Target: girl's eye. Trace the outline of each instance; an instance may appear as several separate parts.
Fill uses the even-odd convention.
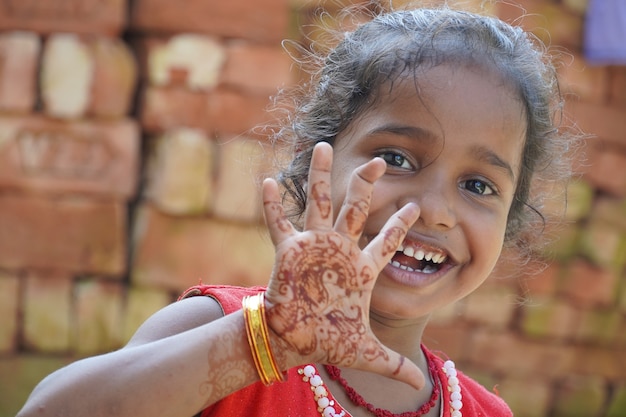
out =
[[[403,155],[395,152],[388,151],[378,154],[377,156],[385,160],[388,165],[395,167],[407,169],[411,169],[412,166]]]
[[[462,187],[473,193],[481,195],[490,195],[495,194],[494,188],[486,182],[478,179],[473,179],[471,180],[467,180],[463,182]]]

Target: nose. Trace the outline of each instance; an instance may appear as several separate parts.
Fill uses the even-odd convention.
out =
[[[418,203],[420,210],[420,216],[417,222],[422,224],[426,227],[441,230],[453,228],[457,222],[457,216],[454,204],[454,196],[451,191],[446,189],[443,185],[439,187],[435,182],[427,186],[422,183],[416,188],[414,192],[399,200],[400,207],[410,202]]]

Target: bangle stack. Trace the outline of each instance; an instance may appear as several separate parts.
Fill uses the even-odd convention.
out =
[[[264,292],[257,293],[259,294],[244,297],[242,303],[245,324],[248,341],[256,368],[262,382],[267,386],[277,382],[283,382],[284,378],[277,365],[269,343],[269,335],[265,312]]]

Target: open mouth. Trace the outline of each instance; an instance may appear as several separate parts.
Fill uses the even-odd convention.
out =
[[[432,248],[427,248],[420,245],[404,242],[398,249],[389,263],[393,266],[411,272],[419,272],[427,274],[431,274],[439,271],[448,258],[447,254],[440,250]]]

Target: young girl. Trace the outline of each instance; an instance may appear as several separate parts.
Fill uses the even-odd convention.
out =
[[[268,178],[263,185],[264,215],[276,252],[274,269],[267,288],[197,286],[186,291],[181,300],[154,314],[122,350],[82,360],[51,374],[34,391],[19,416],[241,416],[511,416],[506,404],[422,345],[422,334],[432,312],[469,294],[489,276],[505,246],[526,242],[520,227],[538,214],[538,206],[530,204],[533,175],[557,167],[566,140],[555,129],[553,117],[558,98],[554,70],[544,59],[543,49],[525,33],[496,19],[443,8],[382,13],[349,34],[327,55],[310,91],[302,96],[288,125],[278,133],[279,139],[292,142],[295,158],[279,179],[287,193],[282,196],[277,182]]]

